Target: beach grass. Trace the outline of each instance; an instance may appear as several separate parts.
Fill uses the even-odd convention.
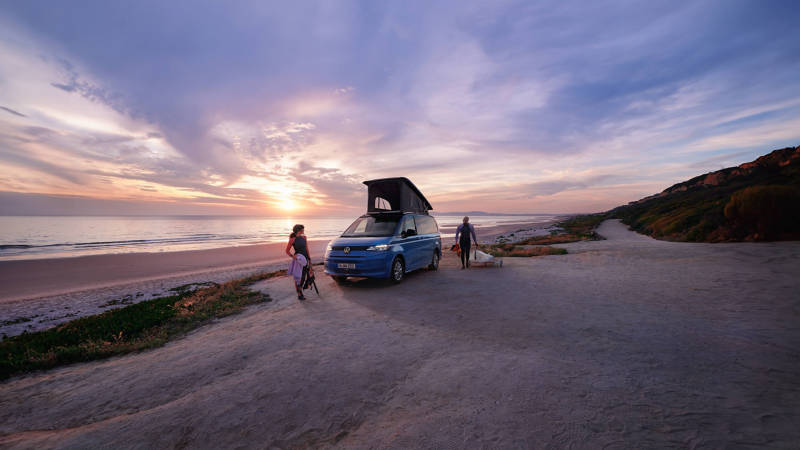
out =
[[[560,244],[583,241],[597,240],[603,239],[594,231],[602,222],[608,218],[605,214],[592,214],[576,216],[556,224],[555,226],[562,228],[563,232],[554,231],[550,235],[530,237],[514,244],[518,245],[545,245]]]
[[[83,317],[46,330],[5,338],[0,343],[0,381],[24,372],[56,367],[70,363],[101,359],[159,346],[213,319],[228,316],[242,311],[246,306],[271,300],[267,295],[248,289],[252,284],[262,280],[287,274],[285,270],[262,273],[220,284],[212,283],[201,283],[198,289],[192,290],[193,286],[187,285],[174,289],[175,295],[140,302],[120,308],[110,310],[98,315]]]
[[[483,248],[486,253],[496,257],[530,257],[537,256],[560,255],[568,254],[566,249],[544,246],[538,246],[530,248],[524,248],[514,244],[493,244],[495,245],[484,246]]]

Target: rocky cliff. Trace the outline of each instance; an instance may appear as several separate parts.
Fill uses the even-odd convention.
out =
[[[679,183],[666,189],[657,196],[664,197],[673,193],[685,191],[689,189],[707,186],[715,186],[734,178],[750,174],[755,170],[768,167],[782,167],[800,161],[800,146],[775,150],[768,154],[760,157],[751,162],[741,164],[737,167],[726,168],[693,178],[685,182]]]

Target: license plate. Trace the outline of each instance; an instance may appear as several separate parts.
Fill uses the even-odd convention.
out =
[[[349,269],[354,269],[356,265],[351,263],[339,263],[338,266],[338,268]]]

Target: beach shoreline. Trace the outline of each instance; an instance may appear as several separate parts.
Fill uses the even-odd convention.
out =
[[[262,272],[284,269],[288,262],[284,242],[212,249],[169,252],[133,253],[81,256],[66,258],[32,259],[0,261],[0,325],[0,332],[12,336],[25,331],[38,331],[79,317],[101,313],[111,306],[107,303],[127,300],[118,306],[171,294],[171,289],[185,284],[207,282],[221,282]],[[481,242],[489,242],[498,236],[523,228],[546,227],[564,218],[558,218],[547,222],[518,222],[485,227],[476,226],[476,234]],[[309,240],[312,262],[322,262],[329,239]],[[455,227],[442,227],[441,233],[445,252],[454,241]]]
[[[7,302],[65,293],[80,290],[109,287],[120,284],[133,283],[184,275],[203,273],[226,268],[232,269],[262,264],[276,263],[286,258],[284,243],[259,244],[198,250],[188,250],[168,252],[144,252],[51,258],[11,260],[0,261],[0,284],[4,287],[0,294],[0,304]],[[564,219],[560,218],[545,222],[532,222],[494,225],[489,227],[475,227],[479,241],[484,242],[522,228],[546,227]],[[310,238],[309,242],[312,259],[320,263],[330,239],[316,239]],[[454,240],[455,227],[441,227],[442,242],[450,242]]]
[[[225,268],[233,268],[272,263],[288,258],[285,253],[285,243],[271,243],[244,246],[169,252],[149,252],[80,256],[68,258],[28,259],[16,261],[0,261],[0,283],[4,288],[0,295],[0,304],[7,302],[88,289],[99,289],[121,284],[134,283],[183,275],[204,273]],[[312,257],[322,258],[329,240],[313,240],[309,242]]]

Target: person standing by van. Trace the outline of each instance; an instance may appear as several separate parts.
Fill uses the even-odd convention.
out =
[[[475,236],[474,228],[469,222],[469,217],[465,216],[462,221],[462,224],[458,226],[455,237],[456,242],[458,243],[461,250],[462,269],[465,269],[469,267],[470,251],[471,243],[470,236],[475,243],[476,247],[480,247]]]
[[[293,231],[290,235],[287,247],[286,248],[286,254],[290,256],[293,260],[298,260],[297,255],[302,255],[305,259],[310,271],[311,260],[308,249],[308,244],[304,232],[304,226],[301,224],[297,224],[293,227]],[[295,285],[299,300],[305,300],[302,290],[301,281],[295,276]],[[294,249],[295,253],[291,253],[292,248]]]

